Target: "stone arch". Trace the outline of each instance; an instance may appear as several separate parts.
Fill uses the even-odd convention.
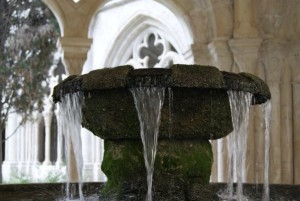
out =
[[[127,14],[126,18],[123,23],[114,34],[111,38],[113,38],[108,46],[104,56],[105,58],[101,66],[105,66],[109,67],[114,66],[121,65],[125,63],[126,57],[130,52],[129,48],[137,37],[143,32],[153,29],[157,30],[161,34],[171,43],[174,48],[180,52],[186,63],[194,63],[192,48],[192,44],[194,43],[192,30],[189,24],[186,20],[181,18],[182,14],[180,16],[178,10],[169,10],[169,8],[162,4],[158,2],[154,1],[148,1],[151,5],[150,8],[145,6],[139,9],[135,9],[132,13]],[[169,13],[160,12],[155,9],[151,6],[156,6],[162,9],[168,10]],[[134,1],[127,4],[138,4],[143,2],[138,1]],[[94,40],[93,46],[101,45]]]
[[[126,59],[131,53],[130,47],[131,48],[134,41],[140,34],[144,32],[151,31],[151,29],[155,29],[161,33],[174,47],[177,51],[178,49],[182,55],[184,60],[190,63],[194,62],[193,61],[193,57],[191,47],[192,41],[193,39],[190,34],[188,35],[182,34],[181,36],[173,33],[179,33],[171,30],[171,27],[169,27],[165,24],[150,16],[141,13],[137,13],[139,14],[134,15],[130,21],[122,28],[120,33],[117,37],[120,43],[116,43],[112,44],[105,63],[104,66],[114,66],[126,63]],[[119,62],[114,58],[120,58]]]
[[[185,22],[189,22],[191,30],[194,36],[195,42],[198,41],[204,43],[208,43],[215,39],[227,39],[233,37],[233,1],[229,0],[217,0],[213,1],[209,0],[200,0],[202,1],[188,0],[183,1],[181,0],[171,0],[167,1],[163,0],[155,0],[158,2],[175,11],[176,11],[176,14],[179,14]]]
[[[81,37],[85,38],[88,37],[88,33],[92,17],[93,17],[98,9],[104,4],[105,0],[82,0],[76,3],[72,0],[43,0],[44,3],[51,9],[59,24],[60,29],[61,33],[61,36],[74,37]],[[80,24],[80,26],[77,25]]]

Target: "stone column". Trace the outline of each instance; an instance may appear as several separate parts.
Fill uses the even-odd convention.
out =
[[[32,128],[31,130],[32,126],[31,121],[27,121],[25,124],[25,130],[24,134],[25,138],[25,162],[27,163],[31,161],[31,157],[30,159],[32,149],[32,145],[31,141],[32,137]]]
[[[256,17],[257,9],[256,1],[250,0],[234,0],[234,34],[233,32],[234,38],[240,38],[257,37],[258,34],[257,19]]]
[[[228,155],[227,148],[228,142],[227,137],[223,139],[216,140],[217,146],[217,158],[215,159],[217,162],[217,173],[218,171],[217,178],[217,182],[227,182],[228,178],[228,165],[227,161]],[[215,154],[214,155],[215,157]]]
[[[53,113],[52,110],[52,104],[51,104],[49,99],[47,98],[46,97],[45,104],[45,109],[43,113],[45,125],[45,159],[43,163],[45,165],[51,165],[50,157],[51,149],[51,125]]]
[[[25,123],[21,121],[23,120],[21,119],[23,119],[21,115],[18,115],[18,122],[20,122],[20,126],[18,130],[17,129],[18,141],[18,145],[19,143],[18,149],[19,147],[18,156],[18,161],[20,165],[21,168],[22,166],[22,164],[24,160],[25,151],[24,150],[24,131]]]
[[[291,48],[290,52],[290,56],[289,58],[291,70],[292,84],[292,96],[291,100],[292,104],[292,120],[293,140],[292,138],[293,144],[289,146],[293,148],[293,168],[294,176],[293,178],[294,184],[300,184],[300,130],[300,122],[299,124],[300,115],[300,67],[299,69],[300,63],[300,43],[298,40],[297,42],[293,42],[293,48]]]
[[[218,182],[218,144],[216,140],[211,140],[210,142],[212,146],[213,154],[213,161],[211,173],[210,182]]]
[[[61,126],[61,122],[59,109],[59,105],[56,105],[56,108],[54,112],[57,119],[57,155],[56,166],[60,167],[61,165],[62,167],[63,161],[62,155],[63,151],[63,134],[61,128],[62,128]]]
[[[300,184],[300,159],[299,161],[300,155],[300,135],[299,137],[300,130],[300,126],[299,122],[300,116],[300,111],[299,107],[300,103],[300,93],[299,89],[300,85],[300,80],[296,80],[298,81],[296,83],[294,79],[292,90],[293,89],[293,134],[294,134],[293,139],[293,146],[294,152],[293,159],[294,165],[293,163],[294,175],[295,173],[293,180],[294,178],[294,184]]]
[[[83,159],[85,164],[91,163],[92,161],[92,153],[94,149],[94,147],[92,143],[92,138],[91,140],[93,134],[89,131],[83,128],[82,128],[81,132],[82,140]]]
[[[15,129],[18,128],[18,118],[17,114],[13,111],[11,110],[9,114],[6,126],[5,137],[7,139],[5,142],[5,160],[3,161],[2,172],[3,177],[3,181],[6,181],[10,179],[11,173],[16,172],[17,170],[18,161],[17,156],[19,150],[17,146],[18,137]]]
[[[16,145],[17,145],[15,150],[16,154],[16,159],[18,164],[21,159],[21,150],[20,152],[21,148],[20,149],[21,145],[21,128],[22,130],[21,126],[22,127],[21,123],[22,119],[16,112],[16,118],[18,129],[17,129],[15,134],[14,134],[16,137]]]
[[[92,43],[92,39],[75,37],[61,37],[59,40],[58,44],[62,52],[64,65],[69,76],[70,75],[80,75],[82,71],[83,66],[87,58],[87,52],[89,51],[91,43]],[[64,140],[69,141],[70,145],[69,153],[70,173],[69,173],[71,182],[75,182],[78,181],[78,177],[77,172],[75,158],[72,144],[70,139],[66,139]],[[65,135],[68,136],[70,135]]]
[[[293,126],[292,107],[292,83],[291,85],[292,79],[291,68],[287,65],[283,67],[281,84],[280,89],[281,93],[280,95],[281,123],[280,121],[281,129],[281,153],[283,153],[281,162],[282,164],[282,179],[281,183],[286,184],[293,184],[293,175],[294,177],[293,170],[293,131],[292,124]],[[277,110],[273,106],[273,110]]]
[[[95,178],[94,176],[95,181],[102,181],[102,182],[107,180],[106,176],[104,174],[101,169],[101,165],[103,160],[104,148],[104,142],[101,138],[94,136],[93,136],[95,139],[95,159],[94,164]]]
[[[81,129],[82,144],[83,162],[84,163],[83,170],[84,175],[82,176],[84,177],[90,181],[93,181],[93,174],[94,174],[93,170],[93,166],[95,162],[93,156],[93,155],[95,151],[96,150],[94,145],[95,137],[90,131],[84,128]]]
[[[17,149],[15,148],[17,139],[16,133],[15,129],[18,128],[18,118],[16,113],[11,111],[8,117],[8,120],[6,128],[5,137],[7,139],[5,143],[6,143],[5,149],[5,160],[3,164],[17,163]]]
[[[39,138],[40,134],[39,131],[39,127],[42,119],[42,115],[41,113],[36,111],[36,112],[33,113],[34,122],[33,125],[34,123],[33,136],[33,162],[34,164],[38,164],[40,163],[38,157]]]

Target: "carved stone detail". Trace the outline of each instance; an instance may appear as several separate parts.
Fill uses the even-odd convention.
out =
[[[262,40],[263,39],[257,38],[245,38],[243,39],[233,39],[229,41],[229,45],[233,53],[234,59],[234,61],[238,66],[240,72],[247,72],[249,73],[256,74],[255,69],[256,71],[257,65],[258,53]]]
[[[87,58],[87,52],[89,51],[91,43],[92,43],[92,39],[81,38],[61,37],[58,43],[62,52],[63,56],[63,62],[67,71],[68,75],[75,75],[73,74],[79,75],[81,74],[83,66]]]
[[[183,62],[183,60],[171,43],[161,34],[157,30],[153,29],[149,29],[145,32],[144,32],[137,37],[133,43],[131,56],[128,60],[127,64],[129,64],[137,68],[145,68],[164,67],[168,67],[175,63]]]

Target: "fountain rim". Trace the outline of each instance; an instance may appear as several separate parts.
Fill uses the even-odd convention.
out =
[[[254,75],[243,72],[241,73],[236,73],[221,71],[217,68],[213,66],[191,65],[176,64],[168,68],[150,68],[134,69],[131,65],[120,66],[112,68],[106,68],[95,70],[83,75],[74,75],[70,76],[55,87],[54,88],[52,97],[54,102],[60,102],[62,97],[66,94],[80,92],[87,92],[101,90],[106,90],[120,88],[143,87],[155,87],[178,88],[212,89],[216,89],[230,91],[230,90],[248,92],[253,94],[252,104],[261,104],[267,102],[271,97],[270,91],[266,83],[261,79]],[[90,82],[95,82],[92,84],[88,83]]]

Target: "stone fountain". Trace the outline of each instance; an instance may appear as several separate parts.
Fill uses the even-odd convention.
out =
[[[172,201],[179,200],[196,200],[201,190],[209,182],[213,160],[212,148],[209,140],[215,140],[226,136],[233,130],[229,100],[227,91],[241,91],[253,93],[252,104],[261,104],[267,101],[271,96],[268,86],[260,79],[253,75],[245,73],[237,74],[219,71],[216,67],[193,65],[174,65],[168,69],[153,68],[149,69],[134,69],[130,66],[122,66],[114,68],[107,68],[93,71],[87,74],[79,76],[71,76],[55,87],[53,97],[54,102],[59,102],[65,94],[82,92],[84,99],[84,103],[82,107],[82,126],[86,128],[104,140],[105,149],[102,168],[108,179],[101,194],[105,197],[117,200],[144,200],[147,192],[147,177],[143,154],[143,146],[140,134],[140,125],[134,99],[130,89],[137,87],[163,87],[165,91],[165,96],[161,113],[157,149],[154,167],[153,180],[153,194],[154,200]]]

